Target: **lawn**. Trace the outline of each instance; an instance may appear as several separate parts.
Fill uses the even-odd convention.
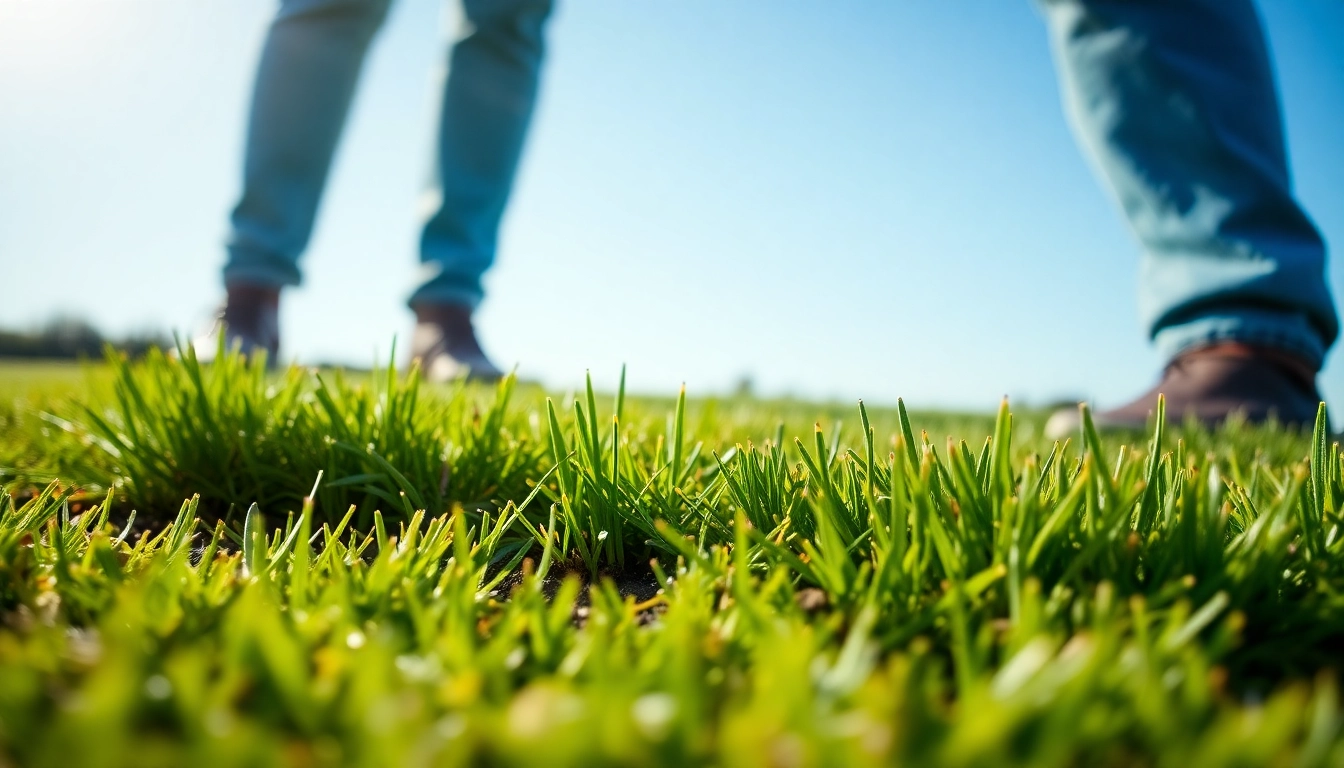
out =
[[[1344,457],[1329,437],[1324,410],[1314,433],[1230,423],[1215,431],[1167,425],[1142,435],[1083,433],[1061,444],[1041,436],[1042,413],[938,414],[887,407],[726,398],[547,392],[515,383],[430,387],[392,370],[360,375],[295,368],[273,374],[232,357],[210,366],[153,353],[145,361],[61,366],[0,365],[0,748],[0,765],[734,765],[1326,766],[1344,764],[1344,719],[1335,671],[1344,643],[1344,543],[1340,534]]]

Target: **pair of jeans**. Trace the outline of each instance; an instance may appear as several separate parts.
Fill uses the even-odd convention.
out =
[[[1151,336],[1166,357],[1225,339],[1275,347],[1297,355],[1319,370],[1339,324],[1325,278],[1325,244],[1292,195],[1278,97],[1261,24],[1251,0],[1039,0],[1055,51],[1063,97],[1077,135],[1122,207],[1142,247],[1139,312]],[[263,54],[250,123],[243,198],[234,212],[226,279],[280,286],[299,282],[297,260],[307,242],[320,194],[366,48],[391,0],[283,0]],[[429,274],[411,300],[477,304],[483,275],[493,262],[499,225],[535,100],[549,0],[466,0],[467,32],[453,43],[439,139],[435,213],[424,224],[420,257]]]
[[[298,285],[302,277],[297,262],[309,241],[321,195],[369,45],[386,16],[392,0],[283,0],[267,35],[256,78],[247,135],[242,196],[232,214],[224,281],[275,287]],[[425,276],[410,302],[476,306],[482,298],[482,277],[494,261],[500,221],[507,203],[537,96],[544,49],[543,31],[553,0],[463,0],[463,29],[450,46],[437,139],[437,157],[429,196],[433,202],[419,241]]]

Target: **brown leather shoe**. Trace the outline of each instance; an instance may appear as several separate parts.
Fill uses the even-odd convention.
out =
[[[1168,364],[1158,384],[1132,402],[1111,410],[1095,412],[1092,417],[1098,429],[1146,429],[1160,393],[1165,395],[1167,419],[1178,422],[1190,417],[1212,427],[1238,411],[1251,423],[1260,423],[1273,418],[1286,425],[1312,425],[1322,398],[1315,385],[1315,371],[1303,360],[1277,349],[1234,342],[1223,342],[1187,351]],[[1080,416],[1076,409],[1064,409],[1052,415],[1045,427],[1046,436],[1056,439],[1075,434],[1080,427]]]
[[[267,367],[275,367],[280,344],[278,312],[280,293],[279,289],[247,284],[233,284],[228,286],[226,300],[211,328],[203,335],[192,342],[199,361],[206,362],[213,360],[217,349],[219,336],[223,335],[226,349],[237,348],[245,357],[263,351],[267,354]]]
[[[427,381],[438,383],[447,382],[462,376],[474,381],[496,381],[504,375],[488,358],[477,340],[471,318],[471,310],[465,306],[452,304],[419,304],[414,306],[417,322],[412,339],[412,358],[420,359],[422,373]]]

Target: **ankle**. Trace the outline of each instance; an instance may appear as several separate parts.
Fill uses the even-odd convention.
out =
[[[452,303],[440,303],[422,302],[411,305],[418,323],[432,323],[447,326],[470,326],[473,312],[471,307],[462,304]]]
[[[278,308],[280,297],[280,288],[249,283],[235,282],[226,285],[226,308],[231,309],[236,308],[241,310],[258,309],[274,309]]]

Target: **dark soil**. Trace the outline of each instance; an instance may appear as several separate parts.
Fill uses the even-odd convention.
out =
[[[647,566],[619,570],[608,568],[601,570],[595,580],[583,564],[578,560],[554,561],[542,584],[543,595],[549,600],[553,600],[567,577],[577,577],[581,584],[575,603],[574,620],[579,627],[586,623],[591,603],[590,591],[595,581],[611,580],[622,597],[637,604],[649,601],[661,592],[662,588],[651,568]],[[492,598],[507,600],[523,581],[524,569],[518,569],[505,578],[491,593]],[[640,624],[652,623],[666,608],[661,604],[639,611]]]

